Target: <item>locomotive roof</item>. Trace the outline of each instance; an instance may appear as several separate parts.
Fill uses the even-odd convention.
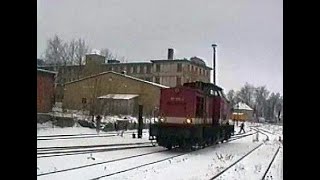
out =
[[[224,90],[220,87],[211,83],[207,83],[200,81],[195,81],[197,82],[184,83],[184,86],[189,87],[196,87],[201,89],[205,89],[216,90],[220,91]]]

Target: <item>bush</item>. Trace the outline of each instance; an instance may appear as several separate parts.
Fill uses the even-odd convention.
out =
[[[75,123],[74,119],[70,117],[54,117],[54,121],[53,124],[60,127],[73,127]]]

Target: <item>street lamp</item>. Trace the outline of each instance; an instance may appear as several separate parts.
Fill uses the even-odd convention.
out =
[[[217,45],[216,44],[212,44],[213,52],[213,84],[216,85],[216,49]]]

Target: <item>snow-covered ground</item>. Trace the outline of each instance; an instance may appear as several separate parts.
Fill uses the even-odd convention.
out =
[[[270,141],[265,141],[266,135],[259,133],[259,141],[252,141],[257,135],[252,135],[236,140],[227,143],[219,144],[199,150],[190,152],[162,151],[166,148],[155,146],[110,151],[94,152],[83,154],[37,158],[38,179],[91,179],[102,176],[107,176],[100,179],[150,179],[154,180],[161,179],[203,179],[208,180],[223,170],[253,149],[261,144],[262,145],[246,157],[220,175],[217,179],[261,179],[273,157],[276,150],[280,146],[280,150],[267,174],[267,179],[280,180],[282,179],[283,150],[282,143],[278,141],[278,134],[282,134],[282,127],[275,125],[256,124],[257,128],[261,128],[276,134],[276,135],[266,133],[269,137]],[[101,133],[96,135],[96,130],[82,127],[60,128],[50,128],[50,126],[43,128],[38,127],[38,137],[43,136],[67,134],[94,134],[98,137],[51,140],[38,140],[38,148],[59,146],[61,147],[68,146],[113,145],[125,143],[142,143],[149,142],[147,130],[144,130],[142,139],[133,139],[131,133],[137,131],[130,131],[122,136],[102,137],[116,132]],[[246,123],[245,128],[246,132],[252,133],[255,130],[250,130],[251,123]],[[58,172],[45,175],[40,175],[49,172]],[[102,147],[99,149],[106,149],[114,147]],[[236,127],[236,133],[239,133],[239,127]],[[148,165],[145,164],[156,162],[160,162]],[[137,157],[127,158],[131,156]],[[141,166],[137,168],[134,167]]]

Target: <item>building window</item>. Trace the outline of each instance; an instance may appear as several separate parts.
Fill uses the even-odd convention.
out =
[[[160,72],[160,64],[157,64],[156,67],[156,72]]]
[[[181,77],[176,77],[176,84],[177,86],[181,85]]]
[[[195,71],[194,70],[194,66],[191,65],[191,72]]]
[[[160,77],[155,77],[155,82],[160,84]]]
[[[200,72],[200,75],[202,75],[202,70],[203,69],[199,68]]]
[[[133,66],[133,73],[137,73],[137,66]]]
[[[139,72],[140,74],[144,73],[144,67],[145,66],[141,65],[139,67]]]
[[[147,73],[150,74],[151,72],[151,66],[148,65],[147,68]]]
[[[147,76],[146,81],[152,82],[152,80],[149,76],[148,78]]]
[[[183,64],[179,63],[177,65],[177,72],[182,72],[182,65]]]
[[[187,70],[190,71],[191,71],[190,66],[191,65],[187,65]]]
[[[87,103],[87,99],[86,98],[82,98],[82,104],[86,104]]]

